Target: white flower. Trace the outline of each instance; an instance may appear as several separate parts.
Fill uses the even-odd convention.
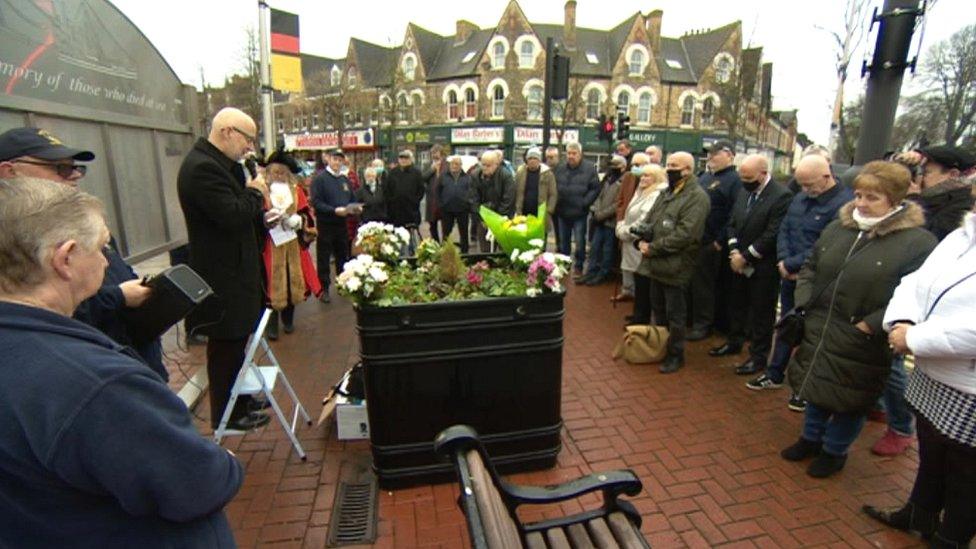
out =
[[[385,270],[379,265],[375,265],[370,267],[368,271],[370,277],[375,281],[380,283],[388,281],[388,276]]]
[[[393,255],[397,252],[395,249],[391,244],[387,243],[383,243],[381,247],[381,250],[383,254],[388,256]]]
[[[528,288],[526,291],[526,295],[530,297],[534,297],[538,296],[542,294],[542,290],[541,290],[537,288]]]
[[[410,242],[410,234],[404,227],[398,227],[394,230],[397,236],[404,245]]]
[[[520,252],[517,248],[512,251],[510,258],[510,261],[515,262],[516,262]]]
[[[518,257],[519,261],[529,264],[536,258],[538,254],[538,250],[529,250],[521,253]]]
[[[541,249],[544,245],[544,243],[542,239],[533,239],[528,242],[532,247],[539,248]]]
[[[551,252],[546,252],[542,254],[542,258],[547,262],[555,265],[556,264],[556,260],[555,256],[556,255]]]
[[[359,277],[353,276],[346,280],[344,285],[347,290],[351,292],[355,292],[362,287],[362,283]]]

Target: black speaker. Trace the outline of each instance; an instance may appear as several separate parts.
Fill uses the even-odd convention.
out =
[[[140,307],[126,310],[126,325],[134,342],[139,343],[151,341],[161,335],[172,326],[184,318],[197,306],[214,293],[211,288],[195,271],[186,265],[174,265],[145,282],[153,291],[148,300]]]

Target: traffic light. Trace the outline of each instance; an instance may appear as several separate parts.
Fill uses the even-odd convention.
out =
[[[612,119],[608,119],[606,115],[600,114],[596,129],[597,129],[598,141],[606,141],[610,142],[613,141],[614,131],[614,123]]]
[[[629,139],[630,121],[630,117],[624,113],[618,113],[617,126],[617,130],[616,137],[618,141],[620,140]]]

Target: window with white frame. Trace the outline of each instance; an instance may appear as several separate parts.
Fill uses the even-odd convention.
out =
[[[492,95],[492,118],[500,118],[504,117],[505,91],[501,85],[497,85],[493,88]]]
[[[638,123],[650,124],[651,120],[651,114],[652,98],[650,92],[645,92],[640,94],[638,101],[637,119]]]
[[[312,114],[312,126],[315,130],[319,128],[319,116],[317,112]]]
[[[458,95],[456,91],[452,90],[448,92],[447,99],[447,108],[448,106],[447,118],[450,120],[457,120],[460,116],[458,101]]]
[[[527,97],[527,118],[531,120],[540,120],[543,116],[543,87],[539,85],[534,85],[529,87]]]
[[[330,82],[331,86],[335,87],[340,85],[341,81],[341,70],[334,66],[330,74]]]
[[[681,125],[689,126],[693,124],[695,107],[695,98],[689,95],[685,97],[682,104],[681,119]]]
[[[465,114],[465,118],[472,119],[476,117],[477,111],[476,113],[477,108],[475,92],[474,89],[468,88],[465,92],[465,102],[464,106]]]
[[[416,59],[411,55],[407,55],[403,61],[402,68],[404,76],[407,81],[411,81],[415,78],[416,66]]]
[[[382,123],[387,124],[392,123],[393,111],[393,102],[389,97],[385,96],[381,100],[381,119]]]
[[[357,72],[354,66],[347,69],[347,81],[349,87],[354,87],[357,83]]]
[[[277,126],[278,130],[279,133],[283,133],[285,130],[285,125],[283,120],[279,119],[277,122]]]
[[[714,64],[715,72],[715,79],[721,83],[725,83],[729,81],[732,76],[733,66],[733,62],[731,58],[728,54],[721,54],[716,57]]]
[[[626,91],[619,91],[617,98],[617,111],[625,114],[629,111],[630,98],[630,94]]]
[[[505,63],[506,49],[504,44],[500,42],[496,42],[493,46],[492,53],[492,68],[499,69],[504,67]]]
[[[714,125],[714,121],[715,103],[713,97],[707,97],[704,101],[702,107],[701,121],[703,126],[710,126]]]
[[[520,51],[519,64],[521,68],[531,68],[534,66],[535,54],[535,48],[533,43],[527,40],[521,44]]]
[[[298,116],[294,116],[292,119],[292,130],[297,132],[300,128],[300,121]]]
[[[411,96],[411,119],[415,121],[420,121],[420,107],[423,102],[423,97],[416,93]]]
[[[588,91],[586,99],[586,115],[587,119],[597,120],[599,116],[601,108],[601,95],[598,89],[593,88]]]
[[[639,75],[643,73],[644,63],[645,63],[644,54],[641,50],[636,49],[631,52],[629,63],[629,71],[631,75]]]
[[[302,129],[306,129],[308,128],[308,124],[307,123],[308,119],[306,115],[303,113],[301,117],[301,123],[300,121],[301,127]]]
[[[408,120],[408,110],[409,104],[406,95],[400,95],[397,99],[397,120],[401,122]]]

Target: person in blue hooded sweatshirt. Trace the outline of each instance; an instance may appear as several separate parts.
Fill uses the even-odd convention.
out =
[[[183,402],[134,353],[91,326],[71,318],[77,306],[100,289],[108,262],[101,250],[110,240],[100,200],[63,184],[35,178],[19,178],[14,181],[0,180],[0,357],[0,449],[0,547],[140,547],[222,548],[236,546],[223,509],[241,487],[244,469],[234,456],[198,433]]]

